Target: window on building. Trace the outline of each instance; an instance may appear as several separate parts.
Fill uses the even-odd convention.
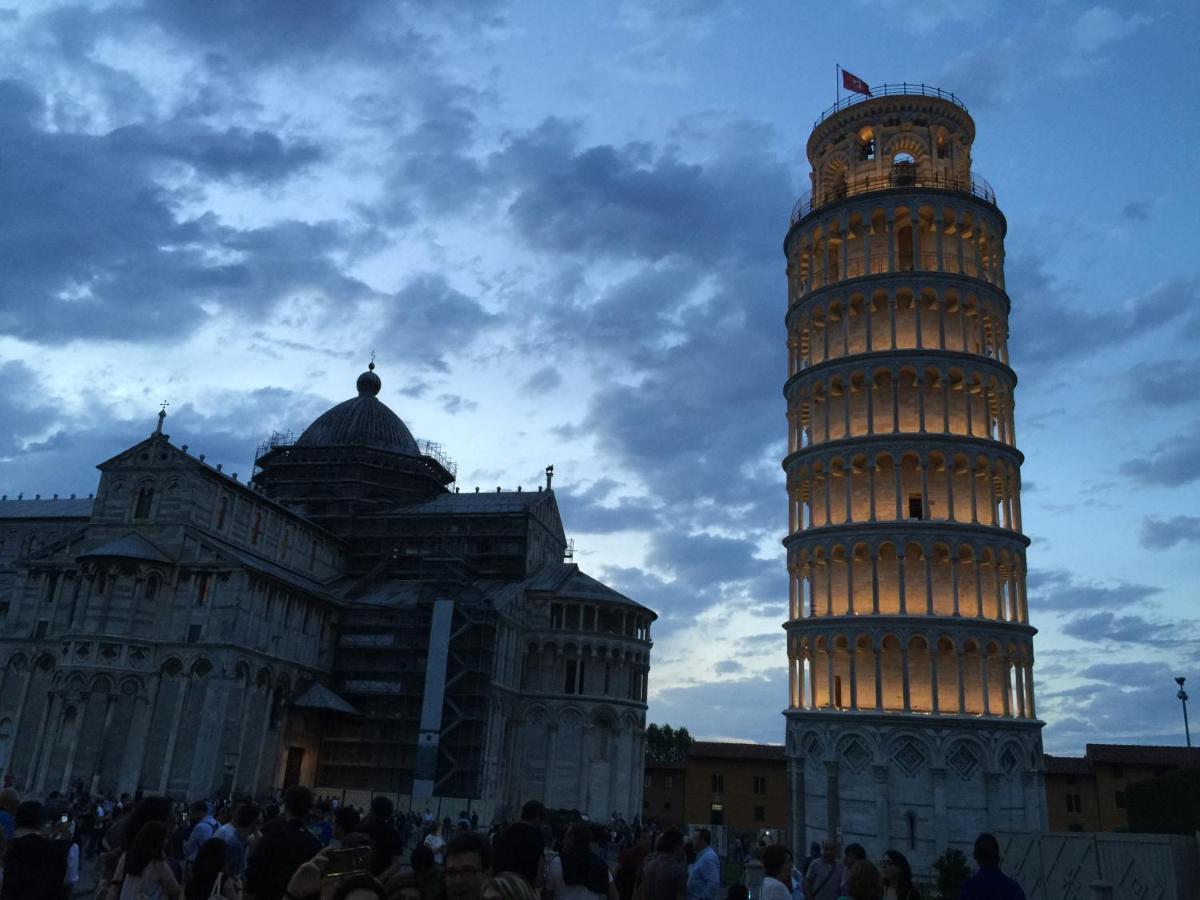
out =
[[[917,845],[917,817],[914,811],[908,811],[906,815],[908,835],[908,842],[910,849],[916,849]]]
[[[753,818],[756,823],[762,823],[766,821],[765,811],[765,807],[761,806],[755,806],[753,810]]]
[[[649,789],[652,787],[652,777],[649,773],[644,776],[644,788]]]
[[[1066,793],[1067,813],[1081,813],[1081,795],[1076,793]]]
[[[1115,791],[1115,804],[1118,809],[1126,809],[1126,793],[1122,790]]]
[[[724,789],[723,779],[723,775],[714,773],[711,777],[711,788],[713,793],[723,793]]]
[[[908,503],[909,505],[909,519],[921,520],[923,517],[922,499],[920,494],[910,494]]]
[[[664,787],[670,789],[673,785],[673,776],[667,775],[664,780]]]
[[[605,696],[609,695],[611,678],[611,663],[607,662],[605,664],[604,679],[604,685],[603,692]]]
[[[223,529],[225,524],[228,502],[227,497],[223,496],[219,499],[216,524],[216,528],[219,530]]]
[[[564,693],[571,694],[576,693],[577,673],[577,660],[565,660]]]
[[[207,603],[209,598],[212,575],[208,573],[203,573],[196,576],[196,605],[203,608]]]
[[[144,486],[139,491],[137,497],[134,514],[134,518],[139,519],[144,519],[149,518],[150,514],[154,491],[151,486]]]
[[[44,599],[48,602],[53,602],[59,581],[59,573],[53,572],[46,576],[45,582]]]
[[[254,516],[253,524],[250,537],[250,543],[253,545],[257,544],[262,530],[262,515],[261,511],[255,511]]]
[[[10,603],[7,601],[0,601],[0,618],[3,618],[7,616],[10,608]]]
[[[318,545],[316,540],[314,539],[311,544],[308,567],[309,567],[310,572],[315,566]]]
[[[48,621],[42,620],[36,623],[33,635],[35,639],[45,638],[48,630]]]
[[[562,609],[560,605],[556,604],[552,604],[551,609],[551,628],[556,629],[560,629],[562,626]]]
[[[153,600],[157,593],[161,581],[157,575],[151,575],[147,580],[143,594],[144,598],[148,600]]]
[[[764,795],[767,793],[766,780],[765,776],[753,776],[753,793],[757,795]]]
[[[286,557],[288,553],[290,545],[290,530],[285,528],[282,535],[279,553],[281,557]]]
[[[194,624],[188,627],[185,639],[187,643],[195,643],[200,641],[202,632],[202,625]]]
[[[715,825],[724,825],[724,806],[720,803],[715,803],[711,805],[710,812],[710,824]]]

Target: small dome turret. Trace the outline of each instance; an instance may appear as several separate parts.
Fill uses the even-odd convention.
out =
[[[358,396],[337,405],[318,417],[302,434],[296,442],[297,447],[366,447],[409,455],[420,455],[420,449],[405,423],[389,408],[376,398],[382,387],[381,380],[374,370],[373,361],[359,377],[356,384]]]

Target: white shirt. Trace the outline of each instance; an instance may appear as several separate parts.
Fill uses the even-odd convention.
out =
[[[762,883],[760,896],[762,900],[792,900],[792,892],[791,887],[772,877],[766,876]]]

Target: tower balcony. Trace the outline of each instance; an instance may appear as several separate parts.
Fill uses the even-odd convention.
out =
[[[997,207],[996,194],[989,182],[979,173],[972,172],[965,178],[938,172],[922,173],[916,164],[911,162],[895,162],[884,175],[866,175],[851,182],[839,182],[817,194],[807,190],[795,203],[789,219],[789,228],[794,227],[815,211],[845,199],[888,191],[922,189],[953,192],[969,195]]]

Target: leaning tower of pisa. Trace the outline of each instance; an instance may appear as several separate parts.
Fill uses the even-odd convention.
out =
[[[791,589],[788,637],[790,699],[787,722],[792,843],[799,849],[829,834],[864,844],[874,854],[890,846],[925,866],[950,845],[967,850],[980,831],[1036,830],[1046,827],[1042,751],[1032,683],[1032,636],[1025,593],[1027,539],[1021,531],[1020,468],[1013,414],[1016,377],[1008,362],[1008,308],[1003,269],[1006,222],[990,186],[970,166],[975,123],[956,96],[924,85],[887,85],[839,103],[817,119],[807,144],[812,189],[793,210],[784,245],[788,277],[787,482],[790,522],[786,544]]]

